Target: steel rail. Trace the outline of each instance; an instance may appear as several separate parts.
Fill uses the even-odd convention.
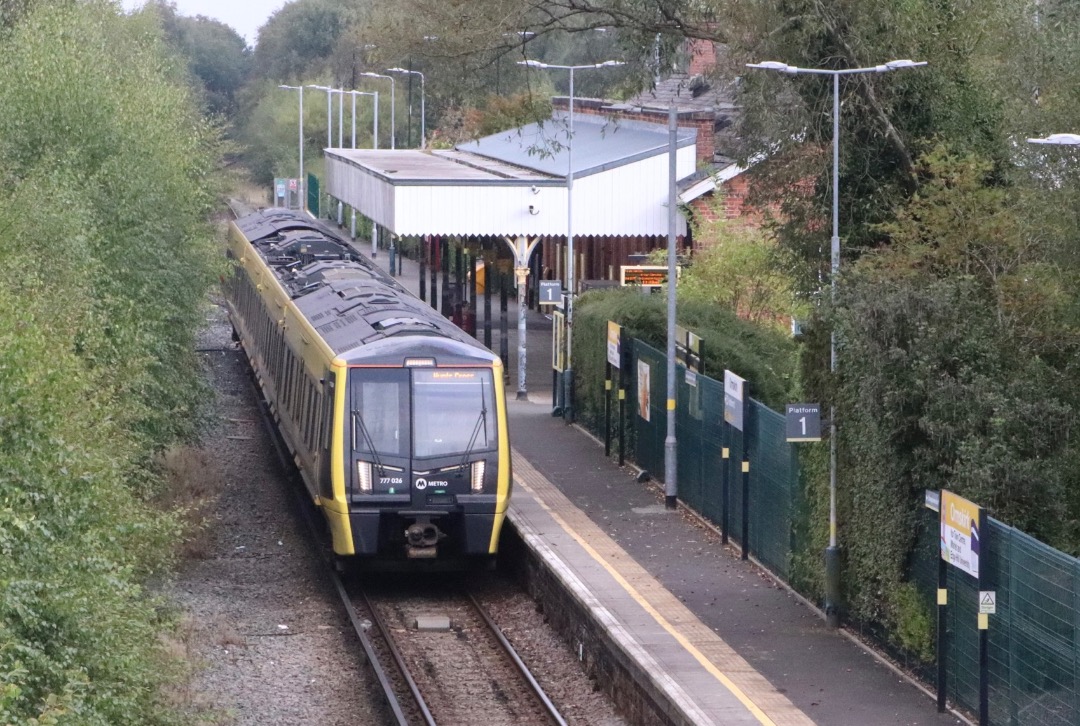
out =
[[[381,633],[394,660],[427,726],[436,726],[436,722],[429,709],[415,681],[412,677],[408,667],[396,645],[388,629],[372,603],[363,590],[358,593],[371,613],[374,623]]]
[[[489,629],[525,680],[534,694],[542,704],[549,717],[560,726],[567,726],[567,722],[562,716],[513,647],[476,598],[472,593],[465,593]]]

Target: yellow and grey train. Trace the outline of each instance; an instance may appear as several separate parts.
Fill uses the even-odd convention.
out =
[[[223,289],[231,322],[307,489],[327,521],[335,554],[375,563],[423,559],[450,562],[492,558],[497,552],[500,532],[511,495],[511,469],[501,360],[344,242],[303,214],[273,207],[231,222],[227,254],[233,263]]]

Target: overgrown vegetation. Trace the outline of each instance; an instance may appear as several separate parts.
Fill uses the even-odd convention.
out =
[[[742,319],[730,311],[707,302],[679,299],[677,310],[679,323],[693,330],[706,341],[708,374],[713,377],[727,367],[754,382],[755,398],[777,408],[788,400],[795,382],[795,346],[789,336],[775,329],[764,328]],[[574,366],[579,383],[577,391],[579,413],[583,418],[597,420],[603,413],[603,386],[606,358],[606,325],[609,320],[622,325],[626,335],[664,351],[666,344],[666,295],[650,295],[633,288],[583,294],[575,308]]]
[[[0,420],[0,723],[135,725],[177,723],[180,718],[161,701],[161,688],[178,670],[159,638],[168,625],[142,583],[168,568],[181,524],[177,513],[150,506],[163,481],[154,454],[194,435],[202,391],[193,342],[217,260],[207,219],[214,198],[212,183],[219,134],[201,119],[196,100],[166,58],[147,17],[123,18],[111,2],[25,3],[0,37],[0,107],[0,198]]]

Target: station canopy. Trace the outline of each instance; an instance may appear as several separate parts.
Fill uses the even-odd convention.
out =
[[[571,159],[573,164],[573,231],[575,235],[630,236],[667,235],[668,160],[669,132],[665,126],[575,113],[572,146],[567,114],[558,114],[547,120],[464,143],[451,150],[387,150],[326,148],[327,193],[398,235],[562,236],[567,234],[567,182]],[[677,133],[677,177],[682,180],[694,174],[696,129],[680,128]],[[678,234],[685,232],[685,221],[679,216]]]

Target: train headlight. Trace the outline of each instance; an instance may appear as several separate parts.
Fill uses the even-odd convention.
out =
[[[479,493],[483,491],[484,478],[486,463],[483,459],[472,463],[471,491],[474,493]]]
[[[360,491],[364,493],[371,493],[373,486],[373,465],[369,462],[357,461],[358,471],[358,481]]]

